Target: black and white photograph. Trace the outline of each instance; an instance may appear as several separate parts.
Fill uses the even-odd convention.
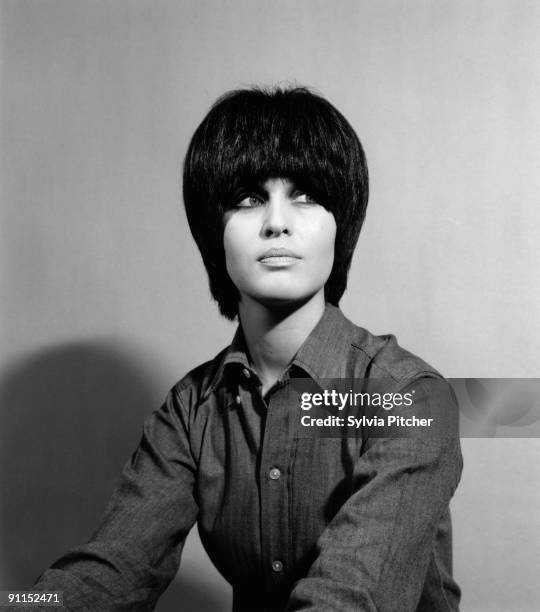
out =
[[[0,610],[227,612],[533,612],[540,610],[540,166],[540,2],[521,0],[0,0]]]

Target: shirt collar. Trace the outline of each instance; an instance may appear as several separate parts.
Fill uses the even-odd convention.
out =
[[[326,302],[324,314],[298,351],[292,363],[301,368],[318,383],[323,379],[342,378],[346,376],[351,344],[355,335],[356,326],[344,316],[340,309]]]
[[[310,376],[319,386],[323,379],[341,378],[346,377],[347,365],[351,342],[354,336],[355,325],[345,317],[339,308],[327,303],[321,318],[304,342],[291,363],[300,368]],[[225,372],[230,364],[237,364],[249,369],[250,365],[245,341],[241,325],[239,325],[230,345],[222,355],[210,384],[204,393],[203,400],[212,393],[221,382]]]

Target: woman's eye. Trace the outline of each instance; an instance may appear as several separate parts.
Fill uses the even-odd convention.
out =
[[[236,205],[237,208],[250,208],[259,206],[265,203],[259,196],[253,195],[247,195],[238,201]]]
[[[311,204],[318,204],[318,203],[313,197],[306,193],[300,193],[294,196],[294,202],[300,203]]]

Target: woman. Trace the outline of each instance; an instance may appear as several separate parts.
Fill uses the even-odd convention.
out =
[[[457,432],[452,428],[440,435],[379,436],[365,426],[360,435],[329,437],[299,435],[301,409],[291,381],[302,378],[321,386],[329,379],[384,380],[395,390],[421,397],[414,409],[425,415],[457,414],[450,388],[433,368],[400,347],[393,336],[377,337],[347,320],[338,308],[367,205],[368,177],[363,148],[350,124],[328,101],[303,88],[265,90],[251,89],[230,92],[217,101],[194,134],[184,164],[184,198],[190,226],[208,272],[211,292],[223,315],[240,323],[231,344],[213,359],[191,371],[170,392],[163,406],[146,421],[141,443],[126,467],[101,524],[89,543],[58,560],[36,583],[41,590],[64,590],[64,605],[71,610],[150,610],[177,571],[184,540],[196,520],[208,555],[233,587],[233,610],[458,610],[459,589],[452,578],[449,503],[459,479],[462,464]]]

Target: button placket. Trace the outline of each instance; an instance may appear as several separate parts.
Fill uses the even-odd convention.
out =
[[[268,395],[267,404],[266,423],[263,436],[260,477],[261,495],[261,518],[265,525],[262,537],[262,552],[267,561],[268,573],[266,577],[268,588],[273,588],[284,579],[289,560],[289,493],[286,480],[291,452],[291,434],[289,421],[291,417],[288,403],[287,392],[288,381],[284,380],[275,385]]]

